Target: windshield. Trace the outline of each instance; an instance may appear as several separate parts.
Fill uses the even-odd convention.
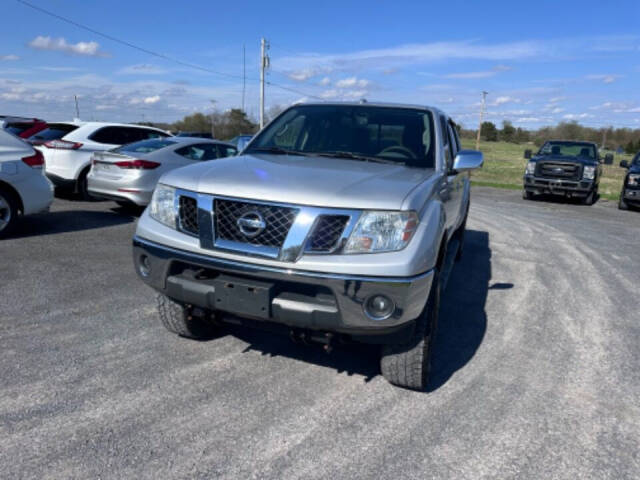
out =
[[[546,142],[541,148],[539,152],[540,155],[569,156],[596,159],[597,153],[594,145],[586,143],[574,142]]]
[[[634,165],[640,166],[640,152],[638,153],[637,153],[632,162],[633,166]]]
[[[149,153],[165,147],[171,145],[175,144],[176,142],[166,139],[150,139],[131,143],[114,149],[111,151],[118,153],[124,152],[133,153]]]
[[[338,105],[300,105],[287,110],[257,136],[245,153],[257,153],[271,150],[275,153],[322,154],[338,157],[386,161],[421,168],[435,168],[435,147],[433,122],[431,112],[410,108]]]

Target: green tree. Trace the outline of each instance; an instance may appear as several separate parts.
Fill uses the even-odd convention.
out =
[[[626,146],[625,149],[625,153],[630,154],[634,154],[636,148],[632,140],[630,140]]]
[[[502,124],[504,126],[500,132],[500,139],[503,141],[512,143],[516,141],[516,129],[509,120],[504,120]]]
[[[498,141],[498,131],[494,123],[488,121],[484,121],[481,126],[481,137],[487,141],[491,141],[493,142]]]

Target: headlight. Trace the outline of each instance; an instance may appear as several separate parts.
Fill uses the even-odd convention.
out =
[[[593,180],[594,179],[596,167],[592,166],[585,166],[583,170],[583,179]]]
[[[176,216],[177,214],[175,206],[175,188],[160,184],[158,184],[154,191],[149,208],[149,213],[152,218],[163,224],[172,228],[176,228]]]
[[[640,186],[640,174],[629,174],[627,184],[630,186]]]
[[[418,218],[416,212],[399,212],[369,211],[363,213],[350,236],[344,249],[344,253],[371,253],[397,251],[403,249],[409,242],[418,224]]]
[[[532,161],[529,161],[527,164],[525,174],[532,175],[535,173],[535,169],[536,163]]]

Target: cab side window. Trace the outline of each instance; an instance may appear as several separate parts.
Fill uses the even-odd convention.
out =
[[[455,128],[449,123],[447,127],[452,159],[456,159],[455,158],[459,150],[459,142],[457,136],[455,132]]]
[[[234,156],[238,153],[237,149],[231,146],[223,145],[218,145],[219,155],[219,157],[225,157]]]
[[[452,169],[453,163],[452,149],[449,132],[448,123],[444,116],[440,116],[440,124],[442,135],[443,141],[444,153],[446,165],[446,170],[449,171]]]

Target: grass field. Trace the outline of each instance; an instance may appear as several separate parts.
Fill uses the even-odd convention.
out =
[[[473,183],[477,185],[511,189],[522,189],[522,178],[527,162],[524,158],[524,151],[528,148],[536,150],[534,145],[521,145],[504,142],[482,142],[479,146],[484,155],[485,162],[483,168],[472,174]],[[619,167],[619,162],[624,159],[631,160],[632,156],[624,154],[622,155],[614,154],[614,165],[604,165],[599,191],[601,197],[611,200],[618,200],[623,180],[626,170]],[[475,140],[462,139],[462,146],[466,149],[475,149]]]

